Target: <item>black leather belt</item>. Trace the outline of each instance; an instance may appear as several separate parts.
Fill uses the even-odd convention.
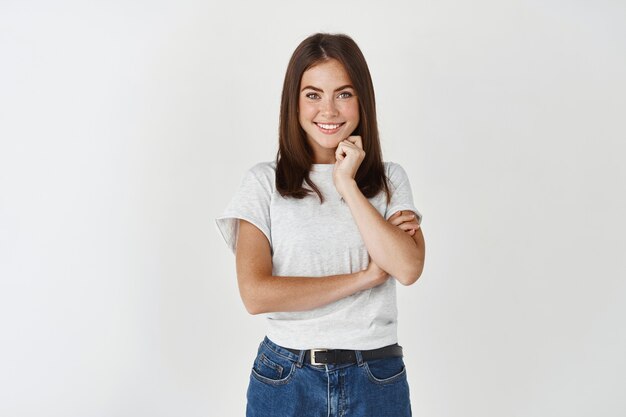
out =
[[[343,350],[337,349],[333,350],[321,349],[312,349],[305,352],[304,361],[313,365],[333,364],[356,363],[356,350]],[[403,357],[402,347],[396,344],[377,349],[371,350],[361,350],[360,352],[364,361],[394,357]],[[302,350],[290,349],[286,349],[299,356]]]

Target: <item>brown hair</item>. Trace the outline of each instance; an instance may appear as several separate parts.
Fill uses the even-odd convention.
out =
[[[304,198],[313,191],[303,187],[304,180],[319,197],[322,204],[324,200],[322,194],[308,176],[313,160],[313,152],[306,139],[306,134],[299,123],[298,112],[300,85],[303,73],[316,64],[333,59],[339,61],[344,67],[356,91],[359,105],[359,123],[354,132],[362,137],[363,148],[366,154],[355,176],[356,183],[366,198],[375,197],[382,189],[386,192],[388,204],[390,195],[383,164],[377,124],[374,89],[369,70],[363,54],[355,42],[348,35],[317,33],[307,38],[298,45],[288,64],[283,86],[280,111],[279,148],[276,157],[276,189],[284,197]]]

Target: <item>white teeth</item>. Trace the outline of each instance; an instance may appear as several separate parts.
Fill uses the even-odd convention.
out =
[[[318,122],[318,126],[324,129],[329,130],[335,129],[339,127],[341,125],[339,124],[319,124]]]

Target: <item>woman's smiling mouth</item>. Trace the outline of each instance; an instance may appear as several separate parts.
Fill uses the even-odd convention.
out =
[[[318,128],[322,133],[327,134],[333,134],[340,130],[340,129],[345,123],[346,122],[342,123],[315,123]]]

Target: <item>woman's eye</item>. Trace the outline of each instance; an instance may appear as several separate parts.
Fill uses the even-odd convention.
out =
[[[316,93],[308,93],[307,92],[306,97],[310,99],[315,99],[319,98],[318,94]]]
[[[339,98],[347,98],[352,97],[352,94],[349,92],[343,92],[339,94]]]

